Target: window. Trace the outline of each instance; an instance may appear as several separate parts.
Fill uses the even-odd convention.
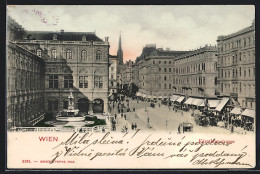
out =
[[[214,80],[214,84],[217,85],[217,77],[215,77]]]
[[[56,89],[58,88],[58,75],[50,75],[49,78],[49,88]]]
[[[165,82],[164,87],[164,89],[167,89],[167,84]]]
[[[88,76],[79,76],[79,88],[88,88]]]
[[[251,71],[250,73],[250,69],[248,69],[248,75],[250,78]]]
[[[171,72],[171,68],[169,68],[169,72]]]
[[[94,76],[94,88],[103,88],[103,77],[101,76]]]
[[[153,61],[153,64],[155,64],[155,61]]]
[[[42,56],[42,52],[41,49],[38,49],[36,52],[37,56],[41,57]]]
[[[244,70],[244,77],[246,77],[246,70]]]
[[[241,78],[241,74],[242,72],[241,67],[239,67],[239,74]]]
[[[159,61],[159,65],[161,62],[162,61]]]
[[[164,65],[165,64],[168,62],[164,61]]]
[[[66,89],[73,88],[73,76],[69,75],[71,76],[67,75],[65,76],[64,77],[64,88]]]
[[[72,52],[69,48],[66,52],[66,59],[72,59]]]
[[[169,61],[169,64],[171,64],[171,61]]]
[[[51,57],[52,59],[56,59],[57,55],[57,50],[55,49],[54,48],[51,52]]]
[[[171,89],[171,84],[169,84],[169,89]]]
[[[101,60],[101,57],[102,53],[99,49],[96,53],[96,60]]]
[[[86,50],[82,50],[81,53],[81,59],[87,59],[87,54]]]
[[[164,80],[166,81],[167,80],[167,76],[164,76]]]
[[[158,86],[159,89],[161,89],[161,83],[159,83]]]
[[[161,70],[161,68],[159,68],[159,73]]]
[[[164,72],[167,72],[167,68],[164,68]]]

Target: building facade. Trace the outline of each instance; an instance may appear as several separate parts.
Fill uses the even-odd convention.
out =
[[[217,63],[218,59],[216,54],[217,50],[216,46],[210,46],[206,45],[206,46],[189,52],[185,54],[178,56],[175,60],[175,67],[173,83],[173,89],[174,93],[186,96],[207,97],[216,97],[217,91]]]
[[[133,81],[138,87],[140,92],[147,96],[151,98],[161,98],[165,97],[167,98],[173,94],[173,88],[172,90],[175,69],[174,65],[174,61],[176,57],[182,54],[186,53],[186,51],[172,51],[169,49],[164,50],[161,48],[156,48],[156,45],[150,44],[144,47],[142,53],[136,60],[133,70]]]
[[[217,40],[218,48],[218,90],[222,96],[230,96],[235,104],[243,108],[255,108],[255,22],[253,22],[252,25],[239,31],[229,35],[225,36],[219,36]]]
[[[109,66],[110,64],[109,69],[109,95],[114,94],[112,93],[117,93],[117,78],[118,64],[118,60],[117,56],[114,56],[110,55],[109,58]]]
[[[89,113],[99,113],[108,112],[109,73],[109,47],[108,36],[104,41],[97,37],[94,33],[88,32],[65,32],[62,30],[59,32],[49,32],[27,31],[9,17],[7,24],[7,55],[8,93],[7,91],[8,119],[12,126],[20,126],[33,125],[38,117],[44,113],[50,113],[54,114],[68,108],[68,97],[71,90],[74,97],[75,108],[79,108],[80,112]]]

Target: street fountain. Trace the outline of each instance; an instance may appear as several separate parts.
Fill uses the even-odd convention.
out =
[[[84,121],[85,119],[85,117],[79,114],[79,110],[74,108],[74,98],[72,92],[72,90],[70,90],[70,95],[68,97],[68,109],[64,109],[62,112],[57,114],[56,119],[56,120],[63,121],[73,122]]]

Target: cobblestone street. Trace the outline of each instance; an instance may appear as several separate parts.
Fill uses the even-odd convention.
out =
[[[228,134],[232,134],[229,129],[223,127],[223,122],[219,122],[217,126],[207,126],[205,127],[196,125],[195,120],[193,116],[191,116],[191,111],[187,112],[179,110],[176,112],[168,108],[168,106],[156,103],[154,108],[150,107],[150,102],[145,102],[139,101],[137,104],[137,100],[133,100],[128,98],[129,102],[129,106],[132,112],[124,112],[123,115],[127,114],[126,115],[126,119],[119,114],[116,106],[111,111],[112,115],[117,114],[116,127],[117,131],[121,131],[125,125],[130,132],[132,123],[137,125],[137,129],[153,131],[168,131],[172,133],[177,133],[179,124],[186,122],[193,124],[193,133],[205,133]],[[235,128],[233,133],[246,134],[253,134],[253,131],[245,131],[241,128]],[[185,134],[190,134],[190,132],[185,132]],[[133,112],[133,108],[135,108],[135,112]],[[149,126],[148,123],[148,117],[149,119]],[[146,108],[147,111],[145,111],[145,106]],[[125,103],[126,106],[126,102]]]

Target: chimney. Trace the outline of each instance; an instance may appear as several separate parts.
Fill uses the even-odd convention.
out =
[[[108,43],[109,37],[105,37],[105,42]]]

